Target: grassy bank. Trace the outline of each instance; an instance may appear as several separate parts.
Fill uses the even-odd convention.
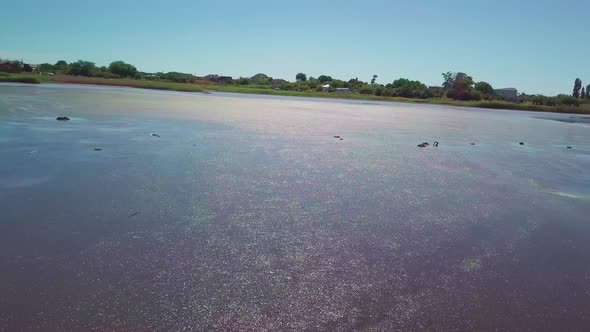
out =
[[[201,85],[192,84],[158,81],[139,80],[131,79],[108,79],[96,77],[73,76],[61,75],[59,76],[53,76],[49,77],[48,82],[54,83],[73,84],[87,84],[109,86],[116,86],[138,88],[144,89],[165,90],[189,92],[200,92],[205,91]]]
[[[96,77],[72,76],[66,75],[48,76],[29,74],[12,74],[0,73],[0,82],[40,83],[85,84],[128,87],[145,89],[166,90],[188,92],[199,92],[212,91],[270,95],[327,98],[395,102],[417,103],[495,109],[518,110],[526,111],[583,114],[590,114],[590,102],[582,103],[579,107],[573,106],[547,106],[524,103],[520,104],[501,101],[463,101],[444,98],[416,99],[397,97],[387,97],[357,94],[341,94],[310,91],[301,92],[295,91],[275,90],[267,87],[251,86],[207,84],[209,82],[194,83],[179,83],[163,81],[157,81],[126,79],[108,79]]]
[[[464,107],[470,107],[492,109],[519,110],[523,111],[542,112],[568,113],[579,114],[590,114],[590,103],[582,103],[579,107],[562,105],[558,106],[552,106],[536,105],[529,103],[515,103],[503,101],[465,101],[441,98],[418,99],[398,97],[383,97],[371,95],[353,94],[344,94],[317,92],[304,92],[277,90],[266,88],[253,88],[245,86],[215,85],[209,85],[204,88],[211,91],[242,93],[274,95],[326,98],[330,98],[360,100],[377,101],[396,102],[415,103]]]
[[[21,83],[37,84],[41,83],[41,79],[36,75],[20,74],[12,74],[0,73],[0,82]]]

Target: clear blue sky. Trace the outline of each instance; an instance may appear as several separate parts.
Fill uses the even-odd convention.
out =
[[[4,14],[0,22],[0,57],[19,58],[32,63],[87,60],[106,65],[115,60],[122,60],[133,64],[143,71],[181,71],[201,75],[212,73],[234,76],[250,76],[262,72],[274,77],[293,80],[297,71],[313,76],[326,74],[343,79],[357,78],[368,81],[374,73],[379,75],[378,82],[385,83],[400,77],[420,80],[429,85],[440,84],[442,71],[463,71],[473,76],[476,81],[486,80],[496,87],[515,87],[528,93],[571,93],[574,79],[579,76],[586,86],[590,81],[590,1],[554,0],[438,1],[352,1],[302,0],[292,1],[170,0],[166,1],[138,0],[75,0],[22,0],[4,2],[1,7]]]

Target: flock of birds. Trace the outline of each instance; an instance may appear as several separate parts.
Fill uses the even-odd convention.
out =
[[[420,144],[418,144],[418,147],[425,148],[423,147],[428,147],[430,144],[428,142],[424,142]],[[439,143],[440,142],[435,141],[433,144],[434,147],[438,147]],[[519,145],[525,145],[525,143],[523,142],[519,142]],[[568,149],[572,149],[572,147],[570,146],[565,147]],[[475,143],[473,142],[470,143],[470,145],[475,145]]]
[[[58,121],[68,121],[71,119],[65,116],[60,116],[55,119]],[[417,145],[417,146],[422,148],[430,146],[431,145],[427,142],[423,142],[423,143]],[[339,135],[334,135],[333,138],[343,141],[344,139]],[[438,147],[440,143],[436,141],[432,143],[434,147]],[[161,136],[155,133],[151,133],[150,136],[155,137],[159,137]],[[102,149],[97,147],[98,148],[94,148],[94,151],[102,151]],[[525,143],[523,142],[519,142],[519,145],[525,145]],[[566,147],[568,149],[572,149],[571,145]],[[475,143],[471,141],[470,145],[475,145]]]

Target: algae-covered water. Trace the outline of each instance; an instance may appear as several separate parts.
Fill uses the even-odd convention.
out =
[[[1,84],[0,89],[0,330],[164,330],[374,330],[579,330],[590,325],[590,128],[586,117],[421,105],[226,94],[197,94],[83,86]],[[436,141],[440,146],[420,148],[416,144]],[[58,123],[56,116],[68,116],[72,120]]]

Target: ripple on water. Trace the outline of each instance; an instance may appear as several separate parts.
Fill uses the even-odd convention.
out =
[[[23,188],[30,187],[45,183],[50,181],[54,177],[50,176],[44,176],[40,177],[12,177],[4,178],[0,181],[1,185],[0,186],[4,189],[8,189]]]
[[[574,185],[567,187],[557,186],[553,186],[546,184],[534,179],[530,179],[529,183],[540,191],[546,193],[559,196],[575,199],[590,200],[590,193],[588,193],[589,188],[578,188]]]

